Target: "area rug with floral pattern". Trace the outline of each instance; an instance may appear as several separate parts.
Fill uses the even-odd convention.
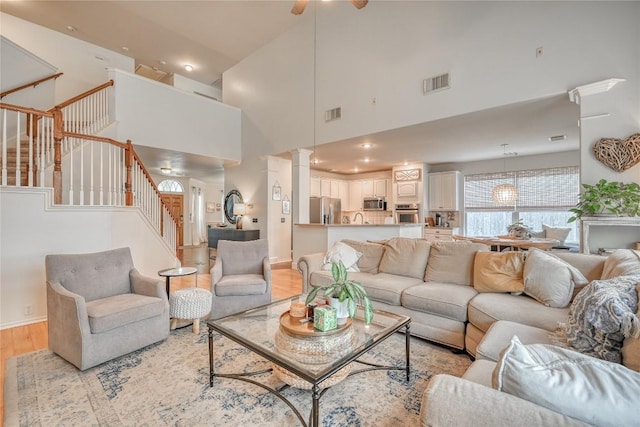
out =
[[[5,426],[99,425],[104,426],[136,425],[217,426],[298,426],[300,422],[291,409],[274,395],[255,385],[227,378],[216,378],[213,387],[209,387],[208,342],[206,327],[198,336],[187,328],[173,331],[167,340],[113,360],[83,372],[48,350],[41,350],[12,358],[7,361],[5,380]],[[421,397],[431,377],[439,373],[461,376],[470,364],[469,357],[412,337],[411,342],[411,374],[408,383],[404,371],[370,371],[351,376],[329,389],[322,397],[320,403],[320,418],[322,426],[418,426]],[[214,334],[214,350],[217,372],[251,372],[270,367],[268,361],[218,334]],[[362,360],[387,365],[402,365],[404,361],[404,335],[397,333],[367,353]],[[309,391],[288,387],[282,392],[306,418],[311,408],[311,395]],[[265,373],[255,379],[274,387],[283,385],[273,373]]]

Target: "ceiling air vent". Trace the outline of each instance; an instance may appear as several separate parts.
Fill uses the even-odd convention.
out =
[[[336,120],[341,118],[341,107],[337,107],[335,108],[330,110],[326,110],[325,113],[325,122]]]
[[[449,84],[450,80],[449,72],[444,74],[428,78],[423,80],[423,94],[427,94],[446,89],[450,88]]]

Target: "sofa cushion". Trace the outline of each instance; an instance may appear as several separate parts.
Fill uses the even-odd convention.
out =
[[[395,306],[400,306],[402,292],[406,289],[419,284],[423,283],[421,279],[392,275],[385,273],[373,274],[359,272],[348,274],[348,279],[353,280],[361,284],[365,289],[369,298],[373,301],[383,302]],[[331,272],[321,271],[312,272],[310,281],[311,285],[324,287],[334,283]]]
[[[511,251],[509,252],[488,252],[478,251],[475,257],[474,266],[473,286],[476,291],[481,292],[524,292],[523,271],[524,261],[522,252]]]
[[[566,321],[569,308],[553,308],[544,306],[535,300],[525,295],[518,296],[504,293],[480,293],[471,300],[469,304],[468,311],[469,321],[480,330],[486,332],[493,323],[499,320],[507,320],[552,331],[556,329],[558,322],[562,322]]]
[[[145,319],[160,315],[164,312],[165,304],[161,298],[135,294],[122,294],[86,302],[86,307],[91,333],[96,334],[101,333],[127,325]]]
[[[235,275],[223,276],[215,285],[214,291],[216,296],[235,296],[258,295],[265,294],[267,287],[267,285],[263,275],[259,274],[237,274]]]
[[[640,251],[624,249],[620,249],[615,251],[607,257],[605,261],[601,278],[604,279],[610,279],[618,276],[640,274]]]
[[[458,321],[463,322],[467,321],[467,307],[469,302],[477,293],[473,288],[469,287],[447,283],[427,282],[409,288],[404,291],[401,298],[402,306],[408,309],[432,314]]]
[[[325,255],[323,259],[323,263],[322,270],[328,271],[332,271],[332,264],[342,262],[348,272],[358,272],[359,270],[357,263],[362,254],[355,249],[353,247],[342,242],[335,242]]]
[[[496,362],[487,360],[475,360],[465,372],[461,378],[479,384],[483,385],[490,388],[492,387],[492,378],[493,372],[496,366]]]
[[[636,371],[640,372],[640,336],[638,337],[631,337],[625,338],[621,351],[623,365],[627,367]],[[635,315],[640,319],[640,284],[638,284],[636,288],[636,292],[639,301],[638,306],[638,310]]]
[[[377,274],[379,271],[379,265],[385,250],[385,245],[371,242],[363,242],[346,239],[342,241],[342,242],[352,247],[362,254],[358,260],[357,265],[360,271],[366,273]]]
[[[548,252],[534,248],[530,248],[526,257],[523,274],[524,278],[524,290],[527,295],[531,296],[543,304],[552,307],[558,308],[565,307],[570,303],[573,296],[574,284],[585,284],[589,282],[577,268],[573,267],[565,261]]]
[[[515,336],[500,359],[493,374],[493,386],[497,389],[590,424],[601,426],[623,426],[638,425],[638,397],[640,393],[640,374],[621,365],[604,361],[562,348],[543,344],[523,345]]]
[[[559,241],[559,246],[565,245],[565,241],[572,229],[568,227],[552,227],[542,223],[543,230],[547,239],[553,239]]]
[[[490,250],[489,246],[479,243],[475,243],[468,241],[455,241],[451,242],[439,241],[433,244],[429,258],[425,275],[423,280],[445,283],[451,283],[465,285],[471,285],[473,282],[473,269],[476,252]]]
[[[509,321],[498,321],[493,323],[476,349],[476,359],[481,360],[498,361],[503,350],[508,347],[513,337],[516,335],[523,344],[551,344],[552,340],[550,336],[550,331],[543,329]]]
[[[386,244],[386,248],[381,260],[379,268],[380,272],[416,278],[422,280],[430,253],[430,244],[426,240],[397,237],[390,239]]]
[[[622,342],[627,337],[638,337],[640,333],[640,321],[636,315],[638,308],[638,296],[635,289],[640,282],[640,275],[623,276],[607,280],[599,280],[593,281],[578,294],[570,307],[566,327],[566,336],[568,344],[573,348],[585,354],[613,362],[620,363]]]

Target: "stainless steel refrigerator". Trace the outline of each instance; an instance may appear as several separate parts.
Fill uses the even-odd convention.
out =
[[[310,197],[310,224],[341,224],[341,200],[336,198],[322,197]]]

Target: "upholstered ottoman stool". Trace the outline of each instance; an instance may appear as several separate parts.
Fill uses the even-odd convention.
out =
[[[211,313],[212,295],[210,291],[199,288],[189,288],[174,291],[170,295],[170,301],[171,330],[175,329],[178,319],[184,319],[193,320],[193,333],[199,333],[199,324],[200,318]]]

